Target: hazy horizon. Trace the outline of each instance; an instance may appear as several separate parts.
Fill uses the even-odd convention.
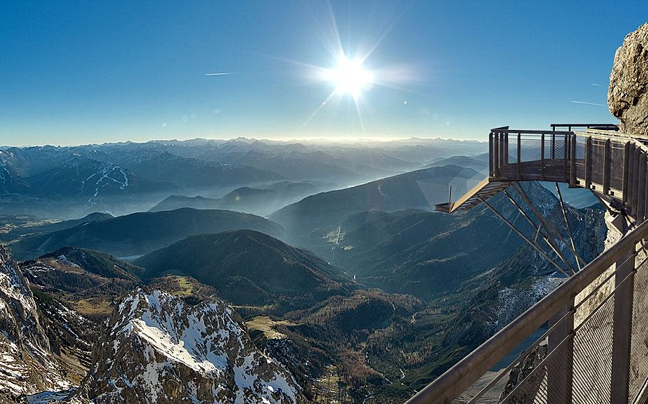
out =
[[[150,143],[206,141],[209,142],[231,142],[235,141],[248,142],[252,143],[257,141],[267,143],[279,143],[294,144],[298,143],[313,144],[343,144],[364,146],[367,144],[381,144],[403,142],[421,143],[434,141],[439,142],[445,141],[452,142],[467,142],[482,143],[486,144],[488,140],[486,132],[483,139],[461,139],[437,137],[431,138],[413,137],[391,138],[338,138],[334,137],[326,138],[288,138],[284,139],[278,138],[273,139],[249,137],[242,136],[229,138],[210,138],[200,137],[185,139],[155,139],[136,141],[127,140],[125,141],[114,141],[86,143],[64,144],[50,144],[52,143],[14,145],[4,144],[0,144],[0,149],[6,149],[15,147],[19,148],[40,147],[74,147],[100,145],[129,144],[145,144]]]

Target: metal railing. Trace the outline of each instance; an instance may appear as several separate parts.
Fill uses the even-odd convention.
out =
[[[648,238],[648,222],[644,222],[596,259],[410,399],[407,404],[500,402],[505,403],[643,403],[647,398],[648,368],[648,298],[644,295],[648,282],[648,265],[642,252],[644,239]],[[526,347],[516,359],[507,364],[501,365],[505,357],[522,346]]]
[[[569,124],[552,124],[550,125],[554,131],[558,128],[566,128],[566,130],[571,132],[573,128],[586,129],[604,130],[613,131],[618,131],[619,129],[618,125],[614,124],[575,124],[571,123]]]
[[[520,130],[504,127],[492,129],[489,136],[489,175],[493,180],[506,181],[522,181],[529,180],[568,182],[573,187],[581,187],[592,190],[604,198],[618,200],[626,213],[638,223],[648,219],[648,148],[641,139],[617,134],[605,128],[615,125],[590,125],[586,132]],[[555,124],[551,127],[569,126],[574,127],[586,125]]]
[[[524,130],[510,129],[506,127],[492,129],[489,136],[490,164],[490,176],[496,179],[506,179],[519,181],[524,180],[556,181],[569,182],[571,169],[570,164],[574,152],[575,136],[573,132],[560,131]]]

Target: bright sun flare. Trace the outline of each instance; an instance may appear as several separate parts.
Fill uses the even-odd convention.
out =
[[[373,82],[374,78],[373,73],[367,70],[363,69],[361,60],[349,60],[342,56],[338,62],[338,66],[334,69],[330,69],[326,71],[325,78],[336,86],[335,92],[341,95],[348,94],[352,95],[354,99],[359,98],[361,91],[369,88]]]

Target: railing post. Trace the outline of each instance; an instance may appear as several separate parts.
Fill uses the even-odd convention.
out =
[[[570,177],[569,181],[570,187],[577,187],[577,179],[576,156],[576,152],[577,140],[576,136],[573,132],[570,136],[571,141],[570,148]]]
[[[614,295],[614,302],[612,355],[611,403],[620,404],[628,403],[632,326],[635,257],[634,252],[635,245],[631,242],[631,249],[616,262],[616,268],[615,279],[616,291]]]
[[[551,148],[550,153],[550,157],[552,160],[555,159],[556,140],[556,135],[554,131],[552,134]]]
[[[592,139],[589,135],[586,140],[585,153],[585,189],[591,189],[592,183],[592,170],[591,163],[592,157],[591,159],[592,151]]]
[[[548,343],[548,351],[547,356],[552,355],[553,359],[547,368],[548,385],[547,389],[547,403],[572,403],[573,361],[573,330],[574,326],[573,305],[572,299],[572,305],[564,308],[555,314],[549,322],[549,327],[556,325],[553,331],[549,334]]]
[[[541,138],[541,181],[545,181],[545,135],[546,134],[542,133]]]
[[[631,192],[630,181],[630,172],[631,146],[631,142],[626,142],[624,146],[623,172],[622,198],[622,201],[625,203],[629,200]]]
[[[635,215],[636,223],[638,224],[644,221],[645,209],[645,197],[646,193],[642,186],[645,186],[646,180],[646,155],[644,151],[640,151],[638,168],[638,172],[637,199],[636,213]]]
[[[648,156],[647,158],[647,164],[645,168],[646,171],[645,180],[643,183],[644,203],[644,216],[648,216]]]
[[[489,176],[494,176],[494,166],[493,162],[494,154],[494,146],[493,148],[494,142],[494,135],[492,130],[489,134]]]
[[[563,182],[567,182],[568,180],[568,176],[567,171],[568,165],[569,153],[568,134],[564,134],[564,146],[563,167]]]
[[[641,150],[637,147],[633,147],[632,154],[631,165],[630,169],[631,181],[629,181],[629,185],[631,192],[629,201],[631,208],[631,215],[636,217],[637,209],[639,202],[639,188],[640,180],[639,175]]]
[[[504,149],[503,158],[503,165],[508,165],[509,161],[509,134],[507,131],[505,135],[505,140],[503,145]]]
[[[628,173],[628,195],[625,202],[632,206],[634,195],[636,191],[636,163],[635,145],[631,144],[629,148]]]
[[[499,140],[499,136],[500,136],[498,132],[494,132],[494,142],[493,146],[494,154],[493,159],[494,169],[493,171],[494,177],[499,177],[499,153],[500,149]]]
[[[501,163],[502,146],[503,134],[502,132],[497,132],[496,137],[496,146],[497,150],[496,159],[496,167],[497,169],[501,168],[502,164]]]
[[[611,144],[610,139],[606,139],[604,149],[604,154],[603,165],[604,163],[603,172],[603,190],[602,195],[608,195],[610,190],[610,169],[611,163],[610,159],[611,155]]]
[[[519,131],[517,134],[517,157],[516,155],[517,161],[517,165],[516,169],[517,173],[517,181],[521,180],[521,134]]]

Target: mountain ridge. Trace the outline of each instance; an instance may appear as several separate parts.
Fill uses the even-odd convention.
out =
[[[194,235],[135,260],[134,264],[146,268],[145,278],[149,279],[169,273],[179,273],[191,276],[204,283],[216,288],[221,296],[238,305],[254,304],[259,305],[272,304],[291,307],[312,303],[333,294],[346,293],[348,281],[343,278],[340,272],[325,261],[306,251],[288,245],[266,234],[251,230],[234,230],[215,234]]]
[[[175,242],[190,235],[214,232],[246,227],[260,230],[279,237],[284,231],[280,225],[255,215],[222,210],[200,210],[183,208],[174,211],[144,212],[110,218],[106,220],[84,223],[72,228],[24,238],[11,245],[13,254],[20,259],[33,258],[47,252],[66,246],[71,246],[101,251],[120,257],[142,255]]]

